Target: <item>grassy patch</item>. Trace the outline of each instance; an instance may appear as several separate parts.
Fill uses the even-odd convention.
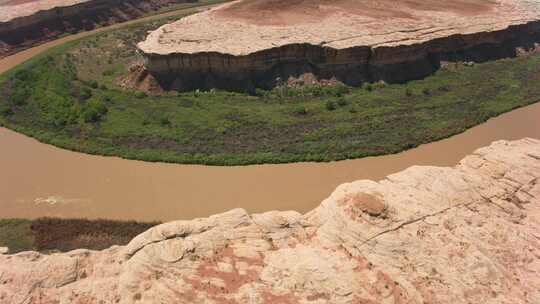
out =
[[[10,249],[10,253],[32,250],[43,251],[68,251],[81,248],[96,250],[108,248],[114,245],[125,245],[137,235],[158,224],[158,222],[143,223],[131,221],[94,220],[78,219],[41,218],[33,220],[11,219],[0,220],[0,248],[5,246]]]
[[[159,20],[106,32],[58,47],[0,76],[0,124],[57,146],[94,154],[113,155],[140,160],[219,165],[236,165],[306,161],[327,161],[394,153],[459,133],[490,118],[513,109],[533,103],[540,99],[540,55],[501,60],[470,66],[459,65],[438,71],[435,75],[402,85],[367,84],[361,88],[338,86],[316,86],[300,88],[278,88],[271,91],[256,91],[255,95],[219,91],[180,93],[170,93],[154,96],[122,89],[117,81],[128,73],[128,66],[139,59],[135,51],[135,43],[143,39],[147,30],[155,28],[168,20]]]
[[[31,220],[15,219],[2,219],[0,222],[0,247],[7,247],[10,249],[10,253],[31,250],[35,250],[34,239],[31,229]]]
[[[31,227],[32,232],[34,235],[36,249],[42,251],[54,250],[67,251],[79,248],[83,248],[97,250],[108,248],[114,245],[125,245],[132,239],[139,234],[158,224],[157,222],[149,223],[144,223],[133,221],[94,220],[76,219],[41,218],[33,221]]]

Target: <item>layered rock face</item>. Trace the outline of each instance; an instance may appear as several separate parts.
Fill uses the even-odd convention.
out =
[[[75,0],[12,0],[7,1],[0,1],[0,58],[45,41],[51,40],[65,33],[73,33],[83,30],[89,30],[99,26],[108,25],[133,19],[147,13],[172,4],[188,2],[197,2],[195,0]]]
[[[336,79],[350,85],[357,85],[364,81],[376,81],[401,82],[426,76],[436,70],[445,61],[479,61],[516,56],[520,49],[533,50],[540,38],[540,3],[532,0],[505,0],[483,1],[478,0],[424,1],[313,0],[308,1],[258,0],[239,0],[161,27],[152,33],[138,46],[146,60],[146,67],[165,87],[182,90],[198,88],[251,89],[255,87],[269,88],[291,77],[296,78],[306,73],[314,74],[318,79]]]
[[[298,303],[537,303],[540,298],[540,140],[524,139],[512,142],[499,141],[465,158],[455,168],[413,167],[378,182],[364,180],[342,185],[316,209],[304,215],[291,211],[250,215],[239,209],[202,219],[172,222],[157,226],[136,237],[127,246],[98,251],[83,250],[47,255],[31,252],[0,256],[0,303]]]

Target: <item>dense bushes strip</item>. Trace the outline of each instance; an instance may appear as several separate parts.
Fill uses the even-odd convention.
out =
[[[0,220],[0,247],[4,246],[9,247],[11,253],[30,250],[45,251],[68,251],[81,248],[96,250],[108,248],[114,245],[124,245],[137,235],[160,223],[158,222],[146,222],[102,220],[72,219],[48,218],[39,218],[34,220],[12,219]]]
[[[31,227],[35,240],[35,245],[38,250],[54,250],[67,251],[79,248],[95,249],[96,250],[104,249],[114,245],[121,245],[126,244],[137,235],[159,223],[144,223],[133,221],[94,220],[78,219],[41,218],[33,221]]]
[[[72,150],[101,155],[111,155],[140,160],[217,165],[237,165],[307,161],[329,161],[395,153],[462,132],[495,116],[540,100],[540,54],[476,64],[449,64],[430,77],[404,84],[374,83],[355,88],[338,85],[317,85],[291,88],[285,86],[269,91],[256,90],[253,95],[219,91],[178,93],[172,92],[156,95],[127,90],[118,83],[132,75],[128,67],[138,59],[135,44],[145,36],[147,31],[165,20],[107,32],[61,46],[22,65],[0,77],[0,124],[48,143]]]

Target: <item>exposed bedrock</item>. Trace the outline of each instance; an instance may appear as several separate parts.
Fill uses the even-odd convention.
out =
[[[146,39],[137,45],[146,62],[146,68],[167,88],[183,90],[216,88],[246,90],[252,90],[257,87],[270,88],[283,81],[308,73],[321,80],[335,79],[352,86],[368,81],[402,82],[423,77],[432,73],[447,61],[482,61],[516,56],[521,52],[534,50],[540,38],[540,2],[533,0],[450,0],[446,1],[386,0],[375,1],[365,0],[319,0],[297,1],[271,0],[236,0],[165,25],[150,33]]]
[[[149,12],[154,11],[169,5],[188,2],[197,2],[197,0],[82,0],[62,1],[58,3],[53,0],[48,8],[45,0],[39,0],[15,5],[0,6],[0,10],[4,10],[0,15],[0,58],[46,41],[52,40],[66,33],[75,33],[82,30],[90,30],[98,27],[126,21],[139,17]],[[35,7],[32,5],[40,5]]]
[[[452,168],[415,166],[377,182],[365,180],[340,185],[319,207],[304,215],[291,211],[250,215],[241,209],[190,221],[176,221],[156,226],[134,238],[127,246],[117,246],[101,251],[77,250],[66,253],[43,254],[31,252],[0,256],[0,303],[225,303],[236,304],[395,303],[495,303],[536,304],[540,298],[540,140],[524,139],[512,142],[500,141],[476,151]]]
[[[215,88],[233,90],[252,90],[256,88],[271,88],[290,77],[297,78],[306,73],[311,73],[321,80],[335,79],[348,85],[355,86],[367,81],[371,82],[382,80],[390,83],[401,82],[422,78],[433,73],[445,62],[469,61],[480,62],[497,59],[515,57],[522,53],[535,50],[540,39],[540,22],[533,21],[523,24],[510,26],[501,30],[468,34],[457,34],[414,44],[378,47],[358,46],[340,49],[307,43],[290,44],[263,50],[244,55],[234,55],[216,52],[209,52],[157,54],[141,52],[145,60],[146,68],[160,83],[164,88],[179,90],[208,89]]]

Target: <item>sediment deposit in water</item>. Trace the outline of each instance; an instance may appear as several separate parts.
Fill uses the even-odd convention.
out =
[[[153,228],[136,237],[126,246],[118,246],[102,251],[78,250],[47,255],[34,252],[0,256],[0,303],[308,303],[536,303],[540,294],[540,140],[524,139],[512,142],[500,141],[478,150],[454,167],[413,167],[377,182],[364,180],[341,185],[319,207],[304,215],[293,211],[264,213],[251,215],[240,209],[205,218],[167,223]]]
[[[109,25],[130,20],[148,13],[173,4],[189,2],[196,2],[196,0],[0,0],[0,58],[45,41],[53,40],[63,34],[74,33],[83,30],[89,30],[101,26]]]
[[[380,1],[352,0],[326,1],[238,0],[163,26],[154,31],[138,46],[145,58],[147,70],[166,87],[182,90],[199,88],[250,89],[257,87],[269,88],[292,78],[302,80],[305,75],[318,80],[336,80],[356,86],[364,81],[378,81],[400,82],[429,75],[447,61],[479,61],[516,56],[520,51],[533,50],[540,39],[540,2],[531,0],[494,0],[490,1],[472,0],[429,1],[389,0]]]

